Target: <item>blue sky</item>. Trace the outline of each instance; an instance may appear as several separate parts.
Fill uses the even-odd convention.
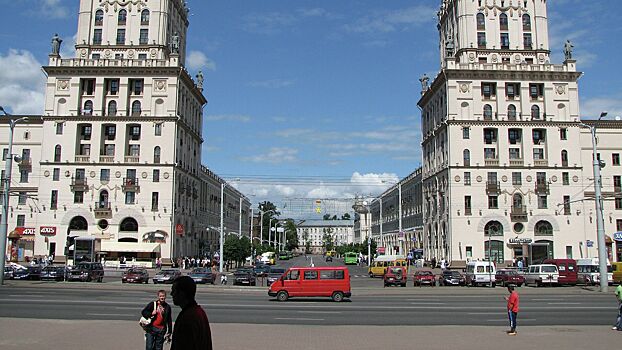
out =
[[[227,179],[239,178],[237,185],[255,202],[272,199],[280,206],[308,206],[307,198],[347,198],[379,192],[391,183],[413,171],[421,163],[419,111],[416,104],[420,89],[419,77],[424,73],[434,77],[439,67],[435,13],[440,2],[436,0],[260,0],[235,0],[219,1],[189,0],[191,10],[187,65],[193,76],[200,68],[205,76],[205,92],[209,102],[205,109],[203,163]],[[69,58],[77,24],[77,0],[0,0],[3,24],[0,33],[0,105],[9,106],[14,113],[42,113],[44,81],[40,66],[46,61],[52,35],[57,32],[64,38],[63,55]],[[586,73],[580,80],[581,109],[583,116],[593,116],[606,109],[610,115],[622,115],[622,70],[618,64],[622,31],[617,14],[609,8],[611,1],[553,0],[548,2],[550,35],[553,63],[563,61],[562,44],[567,37],[573,41],[579,69]]]

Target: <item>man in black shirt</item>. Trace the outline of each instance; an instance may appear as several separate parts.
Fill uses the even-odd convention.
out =
[[[188,276],[182,276],[174,280],[171,293],[174,304],[182,308],[175,322],[172,338],[171,350],[212,350],[211,332],[208,318],[205,312],[195,301],[196,289],[196,285],[193,279]]]

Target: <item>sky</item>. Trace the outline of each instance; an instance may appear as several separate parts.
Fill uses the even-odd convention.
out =
[[[206,166],[246,194],[253,203],[270,200],[289,216],[318,216],[316,200],[322,199],[323,213],[339,214],[350,209],[354,196],[373,197],[415,170],[421,163],[420,112],[417,105],[421,87],[419,79],[424,73],[434,78],[439,69],[438,37],[435,15],[441,0],[226,0],[189,0],[190,20],[186,66],[193,76],[201,69],[205,77],[205,94],[208,100],[204,113],[202,160]],[[0,0],[2,15],[0,34],[0,104],[15,114],[41,114],[43,109],[44,76],[40,68],[47,60],[52,35],[57,32],[64,39],[62,57],[73,57],[72,42],[77,30],[77,0]],[[611,116],[622,115],[622,70],[620,66],[622,27],[608,0],[549,0],[548,4],[549,30],[553,64],[563,61],[563,41],[572,40],[579,70],[584,72],[579,84],[581,114],[584,118],[597,116],[605,109]]]

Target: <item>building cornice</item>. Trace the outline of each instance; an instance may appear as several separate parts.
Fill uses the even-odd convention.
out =
[[[67,121],[90,122],[96,122],[100,123],[111,122],[175,122],[179,119],[175,116],[88,116],[84,115],[70,116],[51,116],[41,116],[43,121]]]

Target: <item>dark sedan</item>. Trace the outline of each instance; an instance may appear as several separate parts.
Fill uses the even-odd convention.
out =
[[[241,284],[239,285],[246,284],[250,285],[255,287],[256,283],[256,276],[253,270],[249,268],[244,268],[246,269],[238,269],[238,270],[234,272],[234,285]]]
[[[269,286],[276,281],[285,273],[285,269],[281,269],[275,268],[276,269],[271,269],[267,277],[267,285]]]
[[[194,268],[189,275],[197,284],[204,284],[208,283],[213,284],[215,283],[215,276],[212,272],[211,269],[205,268]]]
[[[173,283],[173,281],[177,278],[181,276],[181,274],[180,270],[176,269],[164,269],[160,271],[153,277],[153,282],[154,284],[161,283]]]
[[[440,276],[440,282],[443,286],[454,285],[465,285],[465,278],[460,272],[453,270],[444,270]]]
[[[265,264],[261,264],[254,267],[253,270],[258,277],[264,277],[268,275],[270,273],[271,269],[270,265]]]
[[[66,277],[66,272],[67,274],[66,268],[63,266],[48,266],[44,268],[43,269],[40,276],[41,281],[42,280],[55,281],[64,281]]]
[[[29,266],[24,269],[15,269],[14,274],[13,278],[15,279],[22,280],[40,280],[41,274],[41,267],[39,266]]]
[[[143,283],[147,284],[149,280],[149,275],[148,271],[144,268],[130,268],[123,273],[122,278],[122,283]]]

